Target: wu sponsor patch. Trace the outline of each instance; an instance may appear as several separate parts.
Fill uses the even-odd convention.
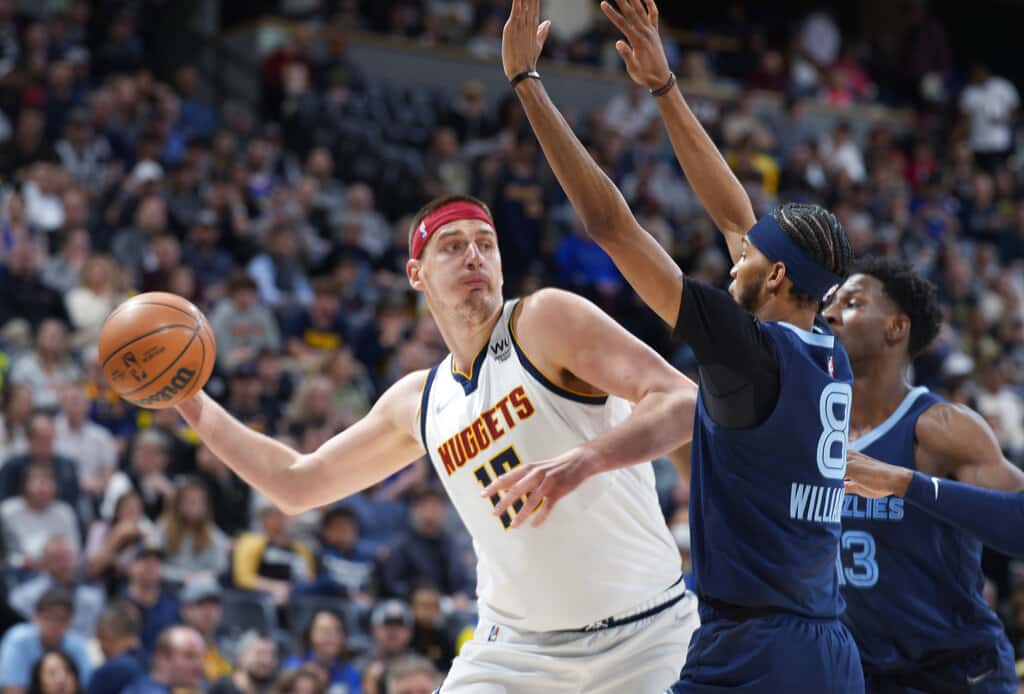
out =
[[[491,343],[489,347],[492,357],[499,362],[505,361],[511,355],[511,345],[508,338],[502,338],[493,343]]]

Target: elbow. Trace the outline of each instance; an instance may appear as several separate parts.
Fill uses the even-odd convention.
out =
[[[315,507],[310,503],[311,489],[309,483],[304,480],[302,473],[304,456],[300,456],[277,477],[272,492],[269,488],[264,494],[276,508],[288,516],[295,517]]]

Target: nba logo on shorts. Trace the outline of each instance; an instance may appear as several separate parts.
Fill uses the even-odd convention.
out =
[[[490,643],[496,640],[498,636],[501,628],[497,625],[493,625],[489,630],[489,634],[487,639]]]

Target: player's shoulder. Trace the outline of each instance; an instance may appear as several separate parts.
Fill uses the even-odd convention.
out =
[[[915,435],[919,442],[926,447],[936,449],[952,447],[957,448],[983,440],[987,442],[994,439],[994,435],[983,417],[967,406],[942,400],[936,400],[918,417],[915,428]]]
[[[569,328],[578,321],[592,318],[601,312],[597,306],[583,297],[561,289],[546,287],[538,290],[520,299],[512,318],[514,329],[520,329],[527,325],[531,331],[539,329],[560,332]]]

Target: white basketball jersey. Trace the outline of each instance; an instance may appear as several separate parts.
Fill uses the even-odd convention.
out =
[[[507,303],[490,339],[475,360],[470,375],[455,373],[451,354],[433,369],[425,383],[420,412],[421,436],[432,463],[473,539],[478,561],[478,595],[482,617],[529,631],[574,630],[628,611],[656,596],[678,580],[682,570],[679,553],[660,512],[652,466],[648,463],[596,475],[559,501],[544,524],[535,529],[528,524],[510,531],[514,508],[500,518],[492,515],[497,498],[481,498],[481,490],[497,477],[520,464],[551,459],[611,429],[631,413],[630,403],[617,397],[594,397],[566,391],[541,374],[518,345],[510,323],[515,301]]]

